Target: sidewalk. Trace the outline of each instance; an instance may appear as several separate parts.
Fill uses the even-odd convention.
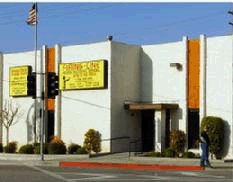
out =
[[[138,166],[143,166],[141,165],[149,166],[153,165],[170,166],[190,166],[197,167],[200,163],[200,159],[173,158],[157,157],[146,157],[128,156],[128,153],[122,153],[118,154],[114,154],[103,156],[96,157],[92,158],[89,158],[89,155],[83,154],[85,155],[44,155],[44,161],[41,161],[41,156],[33,154],[0,154],[0,162],[5,162],[10,161],[15,162],[26,163],[31,165],[46,166],[54,166],[59,167],[59,163],[62,161],[69,162],[76,162],[76,164],[80,165],[80,162],[87,164],[88,162],[90,167],[93,163],[93,165],[98,163],[98,166],[105,164],[108,166],[111,164],[117,165],[134,164]],[[210,160],[211,163],[214,169],[224,169],[222,170],[228,169],[233,170],[233,162],[224,162],[224,160]]]

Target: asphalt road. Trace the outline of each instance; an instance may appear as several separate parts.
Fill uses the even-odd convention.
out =
[[[106,182],[108,181],[115,182],[144,181],[148,182],[159,181],[163,181],[167,182],[172,181],[182,181],[197,182],[201,181],[206,182],[219,182],[217,181],[232,182],[233,180],[233,169],[213,169],[206,171],[164,171],[136,170],[112,169],[102,169],[72,168],[68,168],[62,169],[58,167],[52,166],[37,166],[32,164],[14,163],[0,163],[0,182],[58,182],[68,182],[91,181]]]

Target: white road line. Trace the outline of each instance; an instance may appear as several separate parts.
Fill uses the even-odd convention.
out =
[[[91,176],[97,176],[95,177],[102,176],[106,176],[106,174],[94,173],[81,173],[67,172],[58,172],[55,174],[60,174],[64,175],[68,174],[67,175],[71,174],[69,175],[78,175]]]
[[[37,170],[48,175],[58,179],[61,180],[68,182],[69,182],[69,180],[64,178],[64,177],[61,176],[56,174],[57,173],[50,172],[46,170],[41,169],[38,167],[27,165],[25,163],[25,167],[26,166],[33,169]]]
[[[114,178],[117,176],[110,176],[104,175],[106,176],[92,177],[87,178],[83,178],[79,179],[81,178],[77,179],[69,179],[69,181],[76,181],[89,180],[96,180],[94,181],[98,180],[102,180],[108,178],[109,181],[109,178]]]
[[[221,178],[221,179],[226,177],[222,176],[218,176],[203,174],[198,174],[194,172],[180,172],[180,174],[190,176],[195,176],[209,178],[207,177],[214,178]]]
[[[137,177],[144,177],[151,178],[157,180],[157,179],[164,180],[170,180],[171,178],[172,177],[167,177],[159,176],[156,174],[152,175],[137,175]]]
[[[193,176],[197,176],[201,177],[200,174],[193,172],[178,172],[183,175]]]
[[[112,182],[113,180],[118,180],[119,181],[119,180],[121,181],[124,180],[124,181],[152,181],[153,180],[153,181],[161,181],[161,180],[165,180],[165,179],[123,179],[121,178],[121,179],[111,179]],[[108,179],[102,179],[102,180],[108,180]],[[167,180],[167,179],[166,180]]]

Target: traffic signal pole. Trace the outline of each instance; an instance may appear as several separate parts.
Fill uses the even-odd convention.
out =
[[[35,31],[35,71],[36,83],[38,79],[37,78],[37,38],[38,40],[37,31],[37,23],[38,25],[37,18],[37,3],[35,3],[36,14],[36,18]],[[36,124],[37,118],[37,94],[35,90],[34,106],[35,104],[34,110],[35,108],[34,113],[34,126],[33,131],[34,129],[34,143],[36,143],[36,126],[37,122]],[[36,90],[37,88],[37,83],[36,85]]]
[[[42,162],[44,159],[44,153],[43,149],[44,147],[44,142],[45,124],[45,114],[44,110],[45,106],[45,90],[44,86],[45,82],[45,70],[44,63],[46,63],[47,57],[47,47],[45,45],[42,47],[41,54],[41,66],[40,83],[40,89],[41,87],[40,94],[41,102],[40,119],[40,129],[41,134],[40,149],[41,158]]]

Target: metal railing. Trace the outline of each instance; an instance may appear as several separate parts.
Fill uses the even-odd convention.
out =
[[[142,154],[143,152],[144,145],[148,144],[149,147],[151,145],[151,141],[142,138],[131,140],[131,137],[127,136],[121,136],[123,137],[118,137],[106,139],[101,140],[101,142],[110,141],[110,145],[111,147],[110,152],[107,153],[107,154],[122,153],[120,152],[112,152],[112,147],[113,147],[112,143],[115,141],[118,141],[117,143],[120,147],[123,143],[124,146],[129,145],[123,149],[128,150],[128,156],[130,157],[132,152],[134,152],[134,155]],[[105,152],[105,154],[102,154],[90,155],[90,157],[93,156],[107,155],[106,154]],[[119,142],[120,139],[121,140],[125,140],[125,139],[129,141]]]
[[[113,147],[112,142],[115,141],[123,140],[127,139],[129,141],[125,142],[118,142],[118,144],[123,143],[128,145],[127,149],[128,148],[129,150],[130,144],[130,137],[128,136],[121,136],[123,137],[118,137],[106,139],[102,139],[101,142],[101,143],[106,141],[110,141],[110,148],[111,146],[110,152],[107,153],[108,154],[119,153],[117,152],[112,152],[112,145]],[[94,154],[94,155],[89,153],[89,157],[99,156],[104,155],[106,155],[106,153],[105,154]]]
[[[134,151],[134,155],[142,154],[144,152],[145,148],[145,146],[149,147],[145,150],[153,151],[154,149],[154,145],[155,145],[153,141],[152,143],[152,141],[145,138],[138,138],[140,139],[132,140],[131,139],[130,146],[131,144],[129,154],[129,157],[131,152],[132,152],[132,144],[134,144],[134,148],[133,146]],[[153,147],[152,145],[153,142]]]

